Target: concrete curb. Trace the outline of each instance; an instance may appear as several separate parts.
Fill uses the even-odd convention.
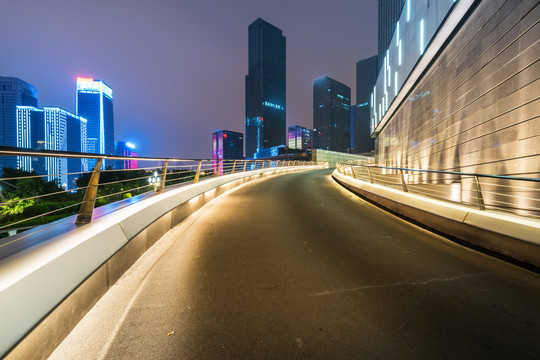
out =
[[[274,175],[316,169],[321,166],[307,166],[287,168],[270,168],[206,179],[200,182],[155,195],[96,219],[90,224],[59,234],[39,244],[4,259],[0,263],[0,308],[2,312],[0,327],[0,353],[7,359],[46,359],[77,323],[137,259],[163,235],[209,201],[229,190],[252,180]],[[44,234],[36,232],[36,236]]]
[[[427,198],[399,191],[394,189],[352,178],[344,175],[335,170],[332,175],[335,180],[349,190],[400,215],[433,229],[456,238],[529,264],[540,267],[540,221],[512,215],[487,211],[482,211],[459,205]]]

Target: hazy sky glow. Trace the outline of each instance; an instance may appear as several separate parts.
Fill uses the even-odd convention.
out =
[[[34,85],[38,90],[40,106],[59,106],[75,113],[75,80],[77,76],[85,76],[103,80],[114,89],[115,139],[137,144],[139,155],[192,158],[209,158],[211,154],[211,134],[216,128],[244,132],[244,78],[247,73],[248,25],[259,17],[282,29],[287,39],[287,125],[300,125],[312,127],[312,81],[324,74],[350,86],[355,100],[355,65],[358,60],[375,55],[377,51],[377,0],[266,0],[86,0],[15,0],[0,3],[0,75],[17,77]]]

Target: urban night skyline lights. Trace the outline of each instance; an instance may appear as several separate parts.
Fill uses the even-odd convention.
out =
[[[40,106],[56,106],[76,114],[73,83],[77,76],[102,79],[113,88],[115,127],[115,138],[136,143],[138,155],[201,158],[211,157],[209,136],[215,128],[245,133],[245,76],[248,72],[248,26],[259,17],[281,29],[287,38],[287,85],[286,104],[271,98],[263,99],[261,103],[266,109],[284,113],[286,118],[283,136],[286,142],[286,126],[298,125],[312,128],[312,81],[320,76],[327,75],[353,85],[356,61],[372,56],[377,50],[377,1],[336,0],[330,5],[303,0],[262,2],[239,0],[233,7],[227,2],[211,1],[211,10],[205,2],[163,2],[158,5],[142,0],[120,0],[115,2],[71,3],[62,5],[44,2],[7,2],[2,5],[3,18],[0,27],[3,36],[0,75],[16,77],[32,84],[40,91]],[[39,32],[20,26],[20,18],[8,14],[24,14],[25,22],[39,24]],[[81,24],[91,24],[94,19],[111,26],[92,26],[92,31]]]

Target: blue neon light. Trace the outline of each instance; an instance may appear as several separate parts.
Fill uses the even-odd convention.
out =
[[[268,107],[280,110],[284,110],[284,107],[280,105],[272,103],[270,102],[267,101],[263,102],[263,105]]]

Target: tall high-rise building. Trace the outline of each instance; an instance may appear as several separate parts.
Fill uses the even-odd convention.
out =
[[[38,150],[45,150],[45,139],[44,110],[29,106],[16,106],[17,136],[17,141],[16,146],[20,148],[26,148]],[[16,168],[19,169],[30,172],[34,171],[40,175],[46,175],[47,173],[45,166],[45,157],[16,156],[17,162]]]
[[[351,91],[349,87],[331,78],[326,76],[315,80],[313,84],[313,115],[314,137],[314,147],[316,148],[342,152],[347,152],[350,148],[350,95]]]
[[[137,157],[137,152],[135,152],[135,145],[129,142],[121,141],[116,141],[116,155],[121,156]],[[116,160],[116,169],[138,169],[138,162],[136,159],[130,160]]]
[[[378,58],[377,69],[381,69],[381,65],[386,55],[386,51],[388,48],[393,35],[402,10],[405,2],[411,0],[378,0]]]
[[[313,130],[308,128],[297,125],[288,127],[288,148],[293,149],[307,150],[313,148]]]
[[[372,93],[377,80],[377,69],[378,56],[376,55],[357,62],[356,67],[356,100],[355,111],[354,148],[355,153],[367,153],[374,150],[374,140],[371,136],[370,123],[371,119],[370,110],[371,93]]]
[[[45,107],[41,109],[28,106],[17,106],[17,126],[18,130],[17,147],[41,150],[50,150],[80,152],[86,152],[86,139],[87,123],[85,119],[57,107]],[[17,156],[17,168],[27,171],[34,171],[41,175],[49,175],[48,180],[57,180],[59,184],[68,189],[76,188],[76,180],[81,172],[87,171],[87,159],[44,157]]]
[[[17,123],[17,112],[16,105],[38,107],[38,97],[37,90],[30,84],[17,78],[11,77],[4,77],[0,76],[0,145],[7,146],[16,147],[18,134]],[[0,159],[0,167],[17,167],[17,157],[13,156],[2,156]]]
[[[282,30],[259,18],[249,26],[249,72],[245,79],[246,97],[245,104],[246,108],[245,129],[246,138],[245,147],[246,158],[251,158],[260,149],[286,144],[286,39],[282,34]]]
[[[83,78],[79,77],[77,80],[76,109],[77,115],[84,117],[87,121],[87,152],[92,153],[114,155],[115,151],[114,132],[113,97],[112,90],[107,84],[100,80],[95,80],[91,78]],[[114,166],[114,160],[106,160],[103,165],[103,168]],[[96,159],[88,159],[88,167],[92,170],[96,163]]]
[[[231,131],[225,130],[217,130],[213,132],[212,139],[212,159],[216,160],[227,159],[243,159],[243,134],[238,132]]]
[[[43,107],[44,117],[45,143],[45,150],[71,151],[74,152],[86,152],[87,140],[87,120],[58,107]],[[76,182],[79,173],[88,171],[87,159],[65,158],[57,158],[49,157],[45,159],[45,167],[50,180],[57,179],[62,187],[69,189],[76,187]],[[58,173],[63,175],[56,176]]]

